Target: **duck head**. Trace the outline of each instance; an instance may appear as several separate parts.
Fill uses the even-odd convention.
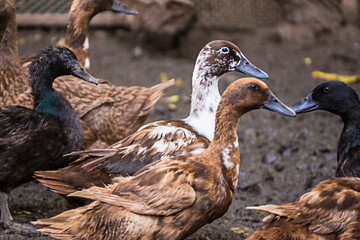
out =
[[[296,116],[296,113],[290,108],[281,102],[272,92],[265,83],[258,79],[254,78],[241,78],[232,83],[226,90],[222,95],[227,97],[221,100],[226,105],[230,106],[242,115],[243,114],[249,111],[262,108],[272,111],[276,112],[285,116],[294,117]]]
[[[211,68],[208,74],[219,76],[227,72],[233,71],[237,71],[248,75],[253,77],[260,78],[268,78],[268,76],[265,72],[258,68],[249,61],[235,44],[224,40],[216,40],[209,43],[203,48],[199,54],[197,61],[197,65],[201,68]]]
[[[29,69],[30,75],[29,81],[31,86],[32,86],[33,90],[40,86],[46,86],[51,88],[53,82],[57,77],[65,75],[72,75],[94,84],[98,84],[97,80],[83,69],[77,59],[74,53],[65,47],[55,46],[51,46],[42,50],[35,60],[30,64]],[[34,81],[34,79],[41,79],[41,81]],[[31,76],[36,76],[36,78],[32,77]]]
[[[359,98],[355,90],[350,87],[346,84],[342,82],[338,81],[327,81],[316,86],[311,93],[306,96],[303,100],[291,108],[297,113],[303,113],[312,111],[317,110],[324,110],[340,116],[343,118],[346,118],[347,113],[353,112],[350,110],[355,108],[353,107],[358,107],[360,103]]]
[[[123,4],[121,1],[117,0],[74,0],[71,7],[71,12],[79,12],[85,14],[90,14],[90,18],[101,12],[107,11],[120,12],[122,13],[135,15],[139,13],[135,10]]]
[[[198,55],[192,77],[192,97],[190,115],[185,120],[189,125],[199,133],[212,141],[214,136],[215,124],[215,115],[221,98],[218,87],[218,82],[220,78],[224,73],[232,71],[237,71],[260,78],[268,78],[267,74],[249,62],[237,46],[230,42],[222,40],[216,40],[205,45]]]

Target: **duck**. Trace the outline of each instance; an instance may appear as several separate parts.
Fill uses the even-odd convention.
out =
[[[338,142],[337,151],[337,160],[336,177],[342,177],[346,176],[351,177],[360,177],[360,103],[358,95],[355,90],[345,83],[338,81],[328,81],[320,84],[313,89],[304,99],[291,108],[299,114],[317,110],[322,110],[327,111],[339,116],[342,119],[344,126]]]
[[[118,0],[75,0],[72,1],[69,13],[69,23],[67,27],[65,42],[65,46],[75,53],[79,62],[83,66],[85,70],[89,72],[91,65],[89,55],[89,24],[93,17],[102,12],[107,11],[117,12],[132,15],[136,15],[139,13],[133,9],[128,7]],[[21,57],[21,62],[23,67],[25,67],[36,57],[36,53],[35,55],[25,56]]]
[[[0,198],[1,221],[5,222],[9,222],[13,220],[7,204],[8,193],[16,187],[27,181],[32,180],[33,171],[40,170],[56,169],[65,166],[74,160],[63,155],[82,148],[83,142],[83,133],[80,123],[76,114],[66,99],[53,89],[52,85],[54,81],[58,76],[67,75],[72,75],[89,82],[92,84],[97,84],[97,80],[83,69],[72,52],[66,48],[52,46],[42,50],[36,59],[29,65],[29,83],[31,87],[34,100],[34,104],[33,109],[17,106],[5,107],[0,110]]]
[[[299,200],[293,203],[287,203],[279,205],[268,205],[253,207],[246,207],[250,209],[265,211],[271,214],[263,219],[264,224],[251,235],[247,240],[276,240],[280,239],[285,240],[329,240],[340,239],[345,240],[356,239],[360,239],[360,178],[354,177],[339,177],[330,179],[321,182],[310,191],[302,195]]]
[[[91,84],[80,84],[76,78],[72,76],[62,76],[55,81],[53,85],[54,89],[67,99],[70,103],[80,119],[84,132],[84,149],[96,148],[108,146],[131,134],[141,127],[152,109],[161,97],[164,90],[174,84],[173,80],[163,83],[158,84],[150,88],[146,87],[134,86],[130,87],[116,86],[108,83],[100,84],[96,87]],[[33,99],[31,95],[31,89],[27,80],[29,76],[27,71],[20,64],[16,42],[17,40],[15,9],[14,0],[2,1],[2,11],[0,11],[2,22],[0,29],[2,37],[0,40],[0,57],[5,63],[0,65],[0,75],[1,79],[0,90],[2,96],[0,107],[21,105],[30,109],[33,105]],[[108,81],[98,79],[99,83]]]
[[[238,71],[261,78],[268,78],[267,74],[249,62],[237,46],[230,42],[223,40],[216,40],[210,42],[203,47],[197,58],[192,77],[192,96],[190,113],[187,118],[180,120],[174,120],[158,121],[146,124],[133,134],[105,149],[95,149],[72,153],[79,158],[70,165],[64,168],[52,171],[35,171],[35,176],[38,181],[55,192],[65,196],[71,193],[94,185],[99,186],[111,183],[113,178],[119,175],[132,175],[145,166],[160,159],[180,154],[197,153],[205,150],[214,137],[216,112],[221,98],[218,87],[219,78],[225,73],[231,71]],[[71,199],[70,205],[77,205],[82,203],[75,204]]]
[[[298,114],[319,110],[324,110],[340,116],[344,123],[344,127],[338,143],[337,158],[337,167],[335,177],[321,182],[311,190],[303,195],[294,203],[287,203],[279,205],[267,205],[252,207],[248,207],[247,209],[259,210],[271,213],[263,219],[264,224],[249,237],[248,240],[303,239],[315,240],[319,239],[323,240],[342,239],[360,239],[360,191],[359,142],[358,144],[360,124],[359,120],[360,108],[360,102],[356,91],[345,83],[338,81],[329,81],[321,83],[317,86],[302,100],[291,108]]]
[[[247,78],[238,80],[230,84],[223,94],[216,115],[215,133],[213,140],[205,151],[201,153],[186,155],[179,155],[154,162],[141,169],[132,176],[124,177],[117,177],[113,184],[103,187],[96,186],[69,194],[73,196],[87,198],[93,200],[90,204],[64,212],[50,219],[41,219],[32,223],[44,226],[40,231],[58,239],[183,239],[196,231],[204,225],[213,221],[226,213],[232,201],[233,194],[236,188],[240,163],[240,153],[237,135],[237,124],[241,116],[249,111],[261,108],[271,110],[286,116],[294,117],[295,113],[275,96],[263,81],[254,78]]]

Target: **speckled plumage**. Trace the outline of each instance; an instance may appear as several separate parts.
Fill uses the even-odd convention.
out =
[[[53,87],[68,100],[79,117],[85,134],[85,148],[94,148],[105,147],[123,138],[136,131],[145,121],[151,110],[162,95],[162,91],[175,83],[171,81],[159,84],[150,88],[142,87],[119,87],[108,83],[99,85],[97,88],[91,84],[80,84],[76,78],[71,76],[59,77],[54,83]],[[17,38],[14,3],[10,0],[4,2],[4,10],[0,12],[4,14],[2,24],[4,32],[0,34],[6,34],[1,43],[0,64],[3,59],[7,59],[13,65],[0,65],[1,70],[0,74],[7,76],[0,81],[1,93],[3,96],[0,107],[18,105],[24,106],[30,108],[33,104],[29,86],[27,81],[28,75],[26,71],[19,66],[18,55],[16,43]],[[107,6],[110,1],[102,1]],[[99,79],[99,82],[107,82],[107,81]],[[97,1],[84,1],[88,3]],[[11,48],[8,48],[8,44],[11,44]]]
[[[266,223],[251,236],[246,240],[276,240],[280,239],[287,240],[291,240],[295,239],[302,240],[335,240],[339,239],[346,240],[360,239],[360,178],[335,178],[321,182],[312,190],[302,195],[297,202],[280,205],[267,205],[250,208],[270,212],[271,214],[263,219]]]
[[[185,156],[177,156],[158,161],[146,166],[131,177],[119,177],[115,179],[115,183],[105,188],[94,187],[70,194],[74,196],[88,198],[95,201],[86,206],[65,212],[50,219],[39,220],[34,223],[46,226],[41,231],[56,238],[63,239],[182,239],[193,233],[204,225],[222,216],[229,209],[236,186],[240,161],[240,154],[238,145],[233,143],[237,140],[237,122],[242,115],[251,110],[259,108],[267,104],[271,92],[262,81],[252,78],[235,81],[229,86],[223,95],[216,116],[216,127],[214,140],[203,153]],[[228,149],[228,161],[232,163],[230,167],[225,165],[223,153],[224,149]],[[277,102],[281,109],[285,107],[282,103]]]
[[[189,116],[183,120],[178,120],[160,121],[147,124],[134,133],[123,140],[111,146],[111,150],[106,151],[102,150],[93,150],[76,153],[83,156],[80,160],[65,168],[57,171],[45,172],[37,172],[35,175],[40,182],[59,193],[66,194],[75,190],[80,190],[85,187],[102,184],[111,184],[107,181],[119,174],[124,175],[132,175],[140,169],[145,166],[160,159],[175,155],[191,153],[195,150],[198,152],[207,148],[214,135],[216,110],[220,100],[220,96],[218,88],[218,82],[221,75],[230,71],[234,71],[241,61],[241,51],[233,44],[227,41],[217,40],[209,43],[201,50],[197,59],[192,79],[193,85],[191,108]],[[230,51],[226,53],[220,52],[222,48],[226,48]],[[87,182],[81,180],[85,178]]]
[[[83,142],[83,133],[78,118],[68,102],[58,93],[52,88],[52,84],[56,77],[63,75],[80,74],[84,80],[90,79],[88,74],[82,69],[76,59],[75,55],[67,49],[58,47],[50,47],[43,50],[39,55],[32,63],[29,68],[30,76],[29,81],[32,90],[31,93],[34,99],[34,109],[30,109],[17,106],[0,109],[0,192],[7,193],[22,183],[31,179],[34,171],[39,170],[48,170],[66,166],[66,165],[73,160],[70,156],[64,157],[63,155],[72,151],[81,149]],[[3,203],[0,200],[1,216],[1,220],[11,220],[3,207]]]

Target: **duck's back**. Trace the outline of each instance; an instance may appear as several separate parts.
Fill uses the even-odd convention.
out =
[[[47,114],[41,113],[22,107],[8,107],[0,110],[0,190],[5,191],[14,187],[31,178],[34,171],[42,169],[53,169],[59,167],[64,166],[64,160],[62,156],[65,148],[68,144],[66,138],[62,125],[59,120],[54,117]]]

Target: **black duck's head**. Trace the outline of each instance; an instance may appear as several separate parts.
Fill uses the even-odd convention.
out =
[[[42,50],[35,60],[30,64],[29,69],[30,76],[29,81],[33,89],[40,85],[45,86],[51,87],[53,82],[57,77],[65,75],[72,75],[79,78],[94,84],[98,84],[97,80],[83,69],[77,59],[74,53],[65,47],[55,46],[51,46]]]
[[[241,72],[250,76],[258,78],[268,78],[268,76],[265,72],[258,68],[249,61],[235,44],[224,40],[216,40],[209,43],[203,48],[199,54],[197,61],[197,65],[199,65],[200,69],[204,70],[208,68],[210,74],[217,76],[220,76],[225,73],[231,71],[236,71]]]
[[[291,108],[297,113],[303,113],[312,111],[317,110],[324,110],[340,116],[345,118],[346,113],[354,111],[354,107],[358,107],[360,103],[358,95],[355,90],[346,84],[342,82],[338,81],[328,81],[318,85],[317,87],[300,102]]]

